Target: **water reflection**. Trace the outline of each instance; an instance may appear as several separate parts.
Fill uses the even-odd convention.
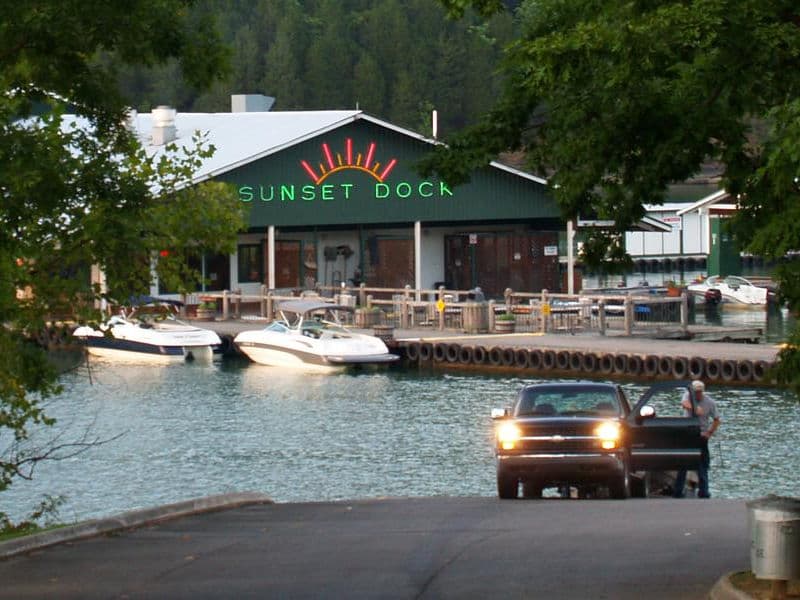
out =
[[[280,502],[397,496],[465,495],[494,496],[495,488],[490,409],[512,402],[518,388],[533,379],[396,370],[354,374],[316,375],[290,372],[232,361],[206,365],[194,364],[151,367],[96,365],[90,381],[85,369],[65,376],[65,393],[47,406],[61,426],[78,435],[87,427],[100,437],[124,436],[78,457],[40,466],[33,482],[19,482],[0,496],[0,509],[19,519],[45,493],[68,495],[68,503],[61,516],[65,519],[84,519],[210,494],[248,490],[262,491]],[[787,393],[778,390],[708,389],[718,402],[724,418],[712,469],[712,493],[719,497],[756,497],[769,493],[798,495],[795,477],[800,461],[793,451],[800,418],[799,403]],[[642,392],[641,386],[625,385],[633,399]]]
[[[796,323],[796,319],[791,315],[787,309],[771,304],[767,308],[747,307],[740,307],[729,305],[710,306],[698,303],[690,314],[690,323],[700,325],[710,325],[743,328],[762,328],[766,342],[773,343],[785,341]]]

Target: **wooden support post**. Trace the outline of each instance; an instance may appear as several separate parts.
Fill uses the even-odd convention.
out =
[[[541,302],[540,306],[541,322],[541,333],[545,333],[548,331],[550,322],[550,311],[549,294],[547,289],[543,289],[541,293]]]
[[[260,316],[264,319],[267,315],[267,286],[262,284],[260,287]]]
[[[229,296],[229,290],[223,290],[222,297],[222,320],[228,320],[229,316],[229,305],[230,301]]]
[[[410,285],[406,284],[401,302],[401,308],[400,327],[404,329],[409,328],[409,309],[410,289],[411,291]]]
[[[682,293],[681,298],[680,313],[681,329],[684,334],[688,333],[688,320],[689,316],[688,295],[685,289]]]
[[[598,313],[599,331],[601,335],[606,335],[606,323],[605,302],[602,298],[598,302]]]
[[[363,307],[366,305],[366,301],[366,297],[367,299],[365,287],[366,289],[366,284],[362,282],[359,287],[359,305]]]
[[[626,336],[632,336],[633,320],[633,301],[629,293],[624,300],[624,330]]]

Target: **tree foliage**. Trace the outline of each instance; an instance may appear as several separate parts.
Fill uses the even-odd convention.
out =
[[[658,2],[647,0],[529,0],[516,9],[520,35],[506,47],[502,65],[506,86],[494,107],[475,125],[449,140],[422,168],[426,171],[437,170],[454,183],[466,180],[471,169],[509,149],[524,150],[534,170],[547,176],[565,217],[589,214],[616,221],[616,230],[590,240],[585,259],[595,266],[608,262],[607,248],[616,247],[616,261],[626,258],[607,237],[617,237],[644,214],[643,204],[661,204],[669,184],[691,178],[708,160],[718,163],[723,171],[723,184],[736,198],[740,209],[730,225],[745,249],[780,263],[775,272],[783,297],[795,311],[800,307],[800,263],[790,258],[800,247],[800,8],[795,0],[689,0]],[[439,0],[453,15],[471,7],[486,15],[504,8],[500,0]],[[797,374],[783,370],[778,377],[800,384]],[[766,135],[755,131],[754,124],[766,124]],[[784,365],[795,349],[784,351]]]
[[[88,269],[97,264],[109,275],[109,295],[120,300],[150,290],[152,256],[163,248],[175,253],[158,263],[162,277],[176,285],[190,286],[191,275],[179,257],[192,250],[231,251],[243,221],[236,195],[219,184],[188,186],[198,161],[214,150],[201,138],[189,149],[172,148],[169,156],[154,164],[125,125],[127,102],[117,87],[118,69],[125,64],[152,66],[171,60],[191,84],[204,87],[225,70],[226,52],[210,20],[190,11],[191,2],[176,0],[144,0],[123,6],[98,0],[44,0],[34,3],[2,3],[4,17],[0,31],[0,141],[0,433],[0,492],[16,477],[30,477],[35,459],[53,455],[49,450],[30,454],[23,444],[36,424],[53,425],[41,408],[41,400],[58,391],[56,375],[42,350],[27,340],[65,311],[96,319],[93,302],[100,290],[89,287]],[[78,118],[65,118],[66,111]]]
[[[494,72],[503,42],[511,39],[512,23],[511,15],[499,15],[482,25],[473,14],[463,22],[447,20],[444,8],[429,0],[261,0],[257,2],[232,2],[228,0],[202,0],[193,9],[194,13],[218,16],[225,40],[231,44],[233,53],[231,74],[221,83],[203,94],[179,83],[171,63],[145,72],[139,67],[120,69],[120,82],[139,110],[149,110],[158,104],[169,104],[181,110],[230,111],[230,94],[261,93],[276,97],[275,110],[351,109],[356,107],[402,126],[421,131],[430,117],[422,114],[432,106],[438,110],[441,131],[453,130],[473,121],[488,108],[499,89],[500,77]]]

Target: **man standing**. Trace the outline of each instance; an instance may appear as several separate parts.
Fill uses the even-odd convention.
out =
[[[691,383],[691,392],[685,392],[681,401],[681,405],[684,410],[684,415],[688,417],[694,415],[698,417],[702,439],[701,450],[701,461],[697,470],[699,482],[698,498],[709,498],[708,472],[710,464],[710,458],[708,441],[718,428],[720,424],[720,416],[715,403],[713,399],[705,393],[705,386],[702,381],[696,380]],[[686,469],[678,471],[675,483],[673,497],[681,499],[684,495],[684,489],[686,478]],[[693,394],[693,403],[689,393]]]

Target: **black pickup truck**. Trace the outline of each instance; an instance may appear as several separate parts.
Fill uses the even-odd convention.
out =
[[[579,497],[594,497],[606,490],[613,499],[647,495],[647,473],[697,467],[700,460],[701,435],[697,417],[682,417],[679,408],[682,395],[688,388],[688,382],[671,382],[652,386],[632,408],[622,388],[617,384],[589,382],[529,384],[520,390],[513,407],[491,411],[496,427],[497,487],[500,499],[517,498],[521,483],[523,496],[529,498],[541,497],[543,488],[577,489]],[[671,412],[677,416],[659,416],[651,400],[658,394],[667,396]]]

